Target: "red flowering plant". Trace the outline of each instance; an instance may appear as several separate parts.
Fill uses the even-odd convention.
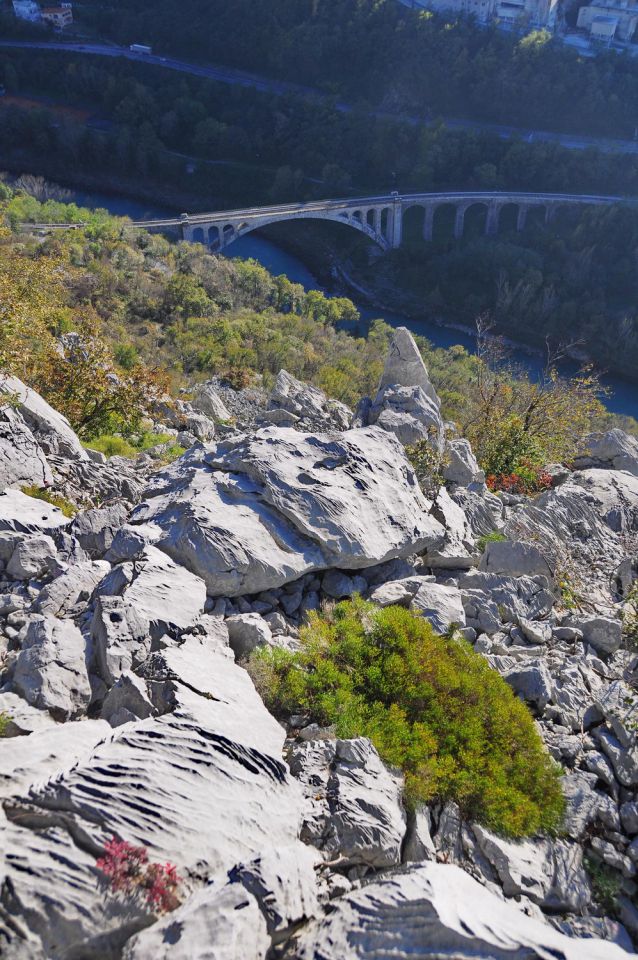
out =
[[[113,837],[104,845],[105,855],[97,860],[96,865],[102,872],[111,891],[128,897],[139,898],[156,913],[167,912],[176,908],[180,901],[178,893],[181,880],[174,865],[169,863],[161,864],[149,862],[147,849]]]
[[[551,488],[553,484],[552,476],[545,470],[528,461],[522,461],[509,473],[491,474],[486,477],[486,484],[492,492],[500,491],[515,494],[532,495]]]

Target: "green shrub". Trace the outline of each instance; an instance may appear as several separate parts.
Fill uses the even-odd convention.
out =
[[[591,881],[595,901],[608,914],[614,915],[618,906],[617,902],[621,889],[622,877],[618,872],[590,855],[586,855],[584,859],[584,865]]]
[[[564,805],[560,784],[560,770],[545,750],[529,712],[504,681],[465,641],[453,635],[438,637],[427,620],[401,607],[378,608],[359,599],[338,603],[330,614],[311,615],[310,624],[301,631],[301,651],[295,654],[277,648],[256,650],[248,664],[252,676],[270,710],[282,717],[301,712],[320,724],[335,724],[339,737],[368,736],[385,761],[404,770],[408,803],[452,799],[460,805],[464,815],[506,835],[519,836],[558,827]]]
[[[6,737],[7,733],[11,719],[9,715],[5,712],[0,712],[0,738]]]
[[[477,547],[482,554],[485,551],[487,544],[491,542],[501,542],[507,540],[507,537],[499,531],[495,530],[478,538],[477,543]]]
[[[78,509],[75,505],[59,494],[44,488],[39,487],[35,485],[21,487],[22,491],[26,495],[46,502],[54,506],[59,508],[66,517],[71,518],[77,513]]]
[[[87,448],[100,452],[109,458],[115,456],[120,456],[134,459],[139,452],[131,443],[121,436],[110,434],[104,434],[93,439],[90,443],[86,444]]]

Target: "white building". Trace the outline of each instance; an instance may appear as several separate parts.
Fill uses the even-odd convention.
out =
[[[33,22],[40,22],[41,18],[41,11],[38,3],[33,0],[13,0],[13,7],[16,18]]]

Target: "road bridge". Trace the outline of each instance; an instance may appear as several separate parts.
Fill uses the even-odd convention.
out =
[[[420,207],[423,211],[423,240],[432,241],[434,237],[435,218],[441,208],[453,208],[453,235],[458,240],[464,235],[466,215],[474,207],[484,208],[486,235],[496,235],[499,230],[501,215],[506,208],[514,208],[516,230],[523,230],[531,210],[541,208],[546,223],[550,222],[561,207],[626,204],[638,201],[616,196],[519,192],[468,191],[462,192],[418,193],[400,195],[395,192],[386,195],[253,207],[148,220],[132,221],[128,226],[152,230],[177,229],[184,240],[206,244],[213,252],[221,252],[237,239],[255,230],[275,223],[316,219],[341,223],[365,235],[384,252],[401,247],[404,219],[409,210]],[[69,229],[83,224],[34,224],[37,229]]]

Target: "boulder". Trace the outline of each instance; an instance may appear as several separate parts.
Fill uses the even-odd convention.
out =
[[[230,883],[241,884],[245,891],[256,899],[265,918],[269,935],[276,944],[286,939],[289,933],[302,923],[320,914],[317,882],[315,872],[321,861],[316,851],[301,842],[282,848],[268,848],[251,861],[237,865],[228,874]]]
[[[481,572],[497,574],[515,577],[542,575],[547,577],[553,575],[547,559],[535,545],[521,541],[505,540],[487,542],[478,567]]]
[[[101,559],[109,549],[118,530],[125,524],[128,512],[125,504],[119,503],[105,507],[85,511],[76,516],[73,521],[70,532],[76,537],[82,547],[92,559]]]
[[[443,477],[446,482],[460,486],[468,487],[472,484],[483,484],[485,480],[485,474],[479,467],[468,440],[464,438],[460,438],[448,442],[446,449],[448,460],[443,469]]]
[[[98,597],[95,608],[91,630],[96,666],[101,677],[108,685],[112,685],[125,672],[140,666],[149,655],[151,648],[151,638],[148,631],[148,621],[137,613],[135,609],[120,597]]]
[[[20,414],[10,406],[0,406],[0,490],[10,487],[32,486],[47,487],[53,483],[53,476],[43,450]]]
[[[302,782],[309,802],[309,808],[302,827],[301,839],[316,846],[329,859],[336,859],[341,866],[360,865],[381,869],[400,863],[402,845],[406,824],[402,800],[403,777],[385,767],[371,742],[364,738],[349,740],[313,740],[292,745],[289,754],[290,771]]]
[[[176,910],[130,939],[124,949],[123,960],[239,960],[263,960],[271,944],[265,920],[255,899],[240,884],[227,884],[221,887],[216,882],[194,893]]]
[[[104,561],[89,561],[71,565],[66,571],[46,585],[39,593],[33,605],[33,611],[47,615],[62,618],[71,616],[78,611],[78,607],[87,604],[97,586],[110,571],[110,565]]]
[[[191,404],[194,409],[202,413],[214,421],[222,421],[227,422],[231,420],[232,416],[211,382],[206,382],[201,384],[194,390]]]
[[[535,659],[508,670],[502,676],[520,698],[535,708],[541,714],[551,699],[552,689],[552,680],[546,665],[542,660]]]
[[[193,451],[154,478],[143,503],[133,512],[132,523],[154,523],[164,531],[157,545],[179,563],[203,578],[210,596],[239,596],[275,588],[311,572],[330,568],[359,569],[418,552],[442,539],[443,529],[428,513],[429,504],[421,492],[413,471],[397,441],[378,428],[356,429],[343,434],[311,435],[288,429],[269,428],[248,436],[222,442],[209,454]]]
[[[17,408],[27,424],[47,454],[56,454],[68,459],[83,461],[89,459],[86,451],[65,417],[53,408],[35,391],[27,386],[16,377],[4,375],[0,380],[0,393],[12,397],[12,404]]]
[[[600,467],[610,469],[627,471],[638,477],[638,439],[617,428],[604,432],[593,433],[586,437],[582,445],[582,450],[575,459],[575,466],[580,469],[587,467]]]
[[[355,591],[355,586],[352,578],[341,571],[337,570],[330,570],[322,577],[322,590],[329,596],[334,599],[340,599],[350,597]]]
[[[85,659],[86,640],[72,621],[43,617],[39,617],[31,622],[16,662],[11,686],[32,705],[40,709],[49,710],[54,718],[63,720],[78,716],[86,710],[91,698],[91,691]]]
[[[467,624],[460,591],[455,587],[443,585],[431,582],[425,582],[420,585],[410,604],[410,609],[420,611],[430,622],[436,632],[443,634],[453,625],[463,627]]]
[[[6,488],[0,495],[0,531],[18,532],[28,534],[51,533],[69,525],[72,521],[62,513],[61,509],[46,502],[26,495],[19,491]]]
[[[352,421],[352,413],[347,406],[335,400],[330,399],[320,389],[300,381],[282,369],[278,374],[269,399],[272,409],[281,409],[293,415],[302,425],[314,430],[348,430]]]
[[[476,823],[472,828],[481,851],[496,871],[500,878],[505,896],[514,897],[524,895],[543,908],[554,911],[570,911],[577,912],[591,902],[591,890],[588,878],[583,866],[583,848],[577,844],[561,840],[550,840],[538,838],[517,842],[507,840],[492,833]]]
[[[606,654],[613,654],[620,648],[622,641],[622,624],[620,620],[614,618],[602,616],[581,617],[573,616],[568,621],[569,625],[581,631],[584,639],[588,643],[599,653]]]
[[[626,960],[627,955],[619,946],[599,940],[571,938],[538,919],[526,915],[516,904],[504,902],[455,865],[429,862],[411,867],[399,873],[386,875],[332,902],[330,913],[308,925],[300,935],[296,956],[302,960],[368,960],[390,956],[395,960],[438,960],[443,957],[458,960],[473,960],[480,957],[496,960],[546,960],[550,957],[565,960]]]
[[[435,404],[440,406],[440,402],[430,380],[427,369],[413,336],[406,327],[398,327],[394,331],[379,386],[380,391],[389,386],[411,387],[416,386],[421,388],[426,396]]]
[[[245,659],[256,647],[270,644],[272,640],[272,632],[267,622],[258,613],[247,613],[229,617],[225,622],[228,632],[230,645],[238,659]]]
[[[438,451],[442,448],[443,425],[439,404],[430,398],[420,386],[394,386],[385,387],[379,391],[369,411],[368,421],[395,435],[403,445],[412,445],[421,440],[429,440]]]
[[[39,577],[47,571],[50,561],[56,557],[57,551],[54,541],[47,535],[32,535],[24,538],[16,545],[7,567],[7,575],[14,580],[28,580]]]
[[[133,562],[130,568],[130,579],[121,568],[115,568],[108,589],[120,595],[126,606],[135,611],[136,616],[147,624],[147,629],[152,637],[157,639],[166,632],[173,632],[189,627],[203,611],[206,600],[206,589],[203,580],[175,562],[165,553],[153,546],[147,545]],[[124,575],[118,583],[117,574],[120,569]],[[107,588],[105,583],[99,593],[104,594]]]
[[[55,722],[48,711],[37,709],[25,701],[22,697],[10,692],[0,692],[0,715],[8,720],[3,736],[5,738],[21,737],[56,726]]]
[[[125,670],[108,692],[102,705],[100,717],[108,721],[113,728],[124,723],[146,718],[152,715],[154,711],[153,705],[148,695],[146,684],[142,678],[131,672]]]

